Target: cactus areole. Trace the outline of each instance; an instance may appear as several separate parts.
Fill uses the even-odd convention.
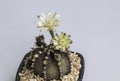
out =
[[[36,22],[37,26],[40,30],[45,30],[49,32],[51,36],[51,39],[49,44],[46,44],[45,41],[44,35],[40,35],[36,37],[36,40],[35,45],[24,57],[19,67],[17,72],[15,81],[82,81],[83,76],[84,72],[84,59],[82,55],[76,52],[70,51],[69,49],[72,42],[71,38],[70,40],[70,35],[68,35],[65,33],[61,32],[61,34],[59,34],[54,31],[56,31],[55,29],[60,23],[59,15],[56,13],[50,13],[50,12],[46,14],[43,13],[41,16],[38,16],[38,21]]]

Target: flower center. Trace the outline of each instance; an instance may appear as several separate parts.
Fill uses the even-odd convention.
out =
[[[59,42],[60,45],[64,47],[66,46],[66,41],[63,39],[62,38]]]

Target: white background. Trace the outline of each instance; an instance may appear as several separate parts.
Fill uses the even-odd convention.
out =
[[[85,73],[83,80],[84,81],[120,81],[120,1],[118,0],[0,0],[0,81],[14,81],[16,74],[16,72],[23,57],[33,46],[35,41],[35,37],[39,35],[40,34],[39,29],[36,28],[36,26],[35,22],[38,18],[36,16],[41,14],[43,12],[49,12],[47,11],[55,12],[59,13],[61,16],[61,20],[62,20],[61,24],[57,29],[57,30],[65,32],[72,35],[71,36],[73,43],[70,49],[76,51],[80,53],[84,56],[86,64]],[[48,41],[49,39],[49,34],[45,33]]]

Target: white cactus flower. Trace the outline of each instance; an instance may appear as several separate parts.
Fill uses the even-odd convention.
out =
[[[43,12],[41,16],[38,16],[39,20],[37,22],[37,27],[41,29],[42,31],[44,29],[48,31],[53,30],[55,30],[55,26],[56,28],[58,26],[60,22],[59,18],[59,14],[55,13],[52,13],[50,12],[46,14],[44,13]]]
[[[53,40],[53,43],[56,49],[60,49],[60,50],[64,51],[70,47],[70,45],[72,42],[69,35],[65,34],[66,33],[62,33],[58,36],[57,34]]]

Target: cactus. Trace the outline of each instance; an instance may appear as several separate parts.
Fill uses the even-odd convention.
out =
[[[47,81],[49,81],[53,79],[58,79],[59,81],[60,77],[62,77],[64,75],[68,74],[70,71],[70,60],[67,54],[66,53],[59,50],[56,50],[52,47],[54,47],[53,45],[49,45],[47,46],[44,41],[44,37],[43,36],[40,36],[36,37],[36,42],[37,48],[34,49],[32,53],[33,65],[33,67],[30,63],[30,66],[28,68],[28,69],[33,68],[33,71],[35,75],[39,75],[41,77],[45,77],[43,78]],[[28,66],[29,64],[29,63],[27,64]]]
[[[50,42],[50,44],[46,44],[45,41],[44,35],[40,35],[37,37],[36,38],[35,46],[31,51],[27,53],[22,62],[18,70],[16,78],[16,81],[82,81],[82,79],[84,71],[84,61],[83,57],[76,53],[69,50],[67,49],[71,46],[70,45],[72,42],[70,38],[70,35],[66,35],[68,34],[62,32],[59,36],[56,32],[56,34],[54,34],[55,27],[59,24],[59,20],[57,15],[55,12],[54,14],[49,13],[46,18],[44,15],[44,19],[39,16],[38,17],[42,23],[40,22],[36,23],[38,24],[38,28],[42,28],[40,27],[47,29],[47,32],[48,30],[50,34],[52,38],[52,39]]]

